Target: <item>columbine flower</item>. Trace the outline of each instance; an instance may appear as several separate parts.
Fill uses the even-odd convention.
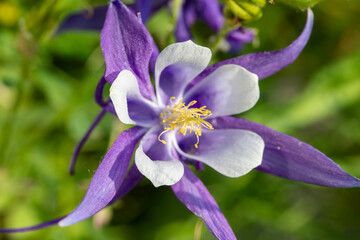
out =
[[[249,109],[255,104],[259,97],[258,79],[256,75],[237,65],[230,64],[221,66],[194,86],[188,88],[190,82],[205,69],[211,58],[211,51],[207,48],[199,46],[190,41],[173,44],[163,50],[157,58],[155,66],[155,72],[156,98],[152,95],[150,101],[141,95],[137,78],[134,73],[139,69],[122,70],[110,87],[110,96],[116,112],[121,122],[141,126],[146,133],[135,153],[135,163],[140,172],[150,180],[156,187],[164,185],[174,185],[183,177],[184,167],[180,159],[187,159],[208,164],[220,173],[230,177],[237,177],[242,176],[261,163],[264,144],[260,136],[251,132],[237,129],[230,130],[222,130],[214,129],[208,120],[221,116],[237,114]]]
[[[103,159],[93,177],[83,201],[73,212],[66,216],[31,228],[0,230],[0,232],[11,232],[37,229],[58,223],[62,226],[67,226],[86,219],[121,197],[134,187],[145,175],[155,186],[170,185],[176,196],[186,207],[203,220],[210,231],[218,239],[226,240],[237,239],[214,199],[203,184],[185,163],[205,163],[224,175],[233,177],[240,176],[257,166],[257,170],[294,180],[331,187],[360,187],[360,180],[348,174],[330,159],[309,145],[294,138],[275,131],[259,124],[226,115],[242,112],[252,107],[258,99],[257,77],[261,79],[273,74],[294,61],[305,45],[312,29],[313,17],[311,10],[308,10],[308,21],[301,36],[289,46],[279,51],[250,54],[228,60],[206,67],[210,58],[210,51],[191,42],[177,43],[164,49],[156,59],[154,79],[157,91],[155,96],[149,73],[149,63],[153,58],[152,39],[141,21],[121,2],[115,1],[110,3],[101,39],[106,66],[104,79],[112,85],[110,94],[113,105],[104,103],[104,111],[116,112],[120,120],[126,123],[137,125],[121,133]],[[135,151],[135,162],[127,173],[132,156]],[[101,91],[103,84],[99,84],[97,97]],[[135,149],[140,140],[139,148]]]

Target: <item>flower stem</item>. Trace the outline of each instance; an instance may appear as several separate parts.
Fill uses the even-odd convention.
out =
[[[200,219],[196,222],[194,233],[194,240],[199,240],[201,239],[201,235],[203,223],[203,221],[204,220]]]
[[[171,18],[171,22],[169,32],[166,38],[166,44],[168,45],[172,43],[174,39],[173,38],[178,20],[180,11],[182,7],[183,1],[184,0],[173,0],[172,5],[171,13],[172,17]]]
[[[235,24],[225,24],[223,28],[221,30],[216,36],[215,41],[214,39],[210,46],[210,47],[212,54],[216,54],[220,48],[221,44],[225,38],[226,38],[229,33],[238,28],[241,26],[241,23],[239,22]]]
[[[182,5],[182,0],[175,0],[173,1],[172,14],[173,17],[172,21],[173,25],[175,25],[179,16],[179,12]]]
[[[81,150],[81,149],[92,132],[102,119],[104,116],[106,112],[106,110],[107,109],[103,108],[102,109],[90,127],[78,144],[76,147],[72,156],[70,165],[69,170],[70,175],[74,175],[76,161]]]
[[[22,59],[21,68],[21,73],[20,78],[16,86],[16,90],[17,90],[16,96],[12,106],[9,111],[5,119],[1,128],[0,145],[0,161],[4,160],[6,156],[7,149],[11,141],[11,137],[13,133],[14,125],[15,120],[19,110],[22,100],[24,96],[24,85],[26,80],[29,76],[30,68],[30,63],[29,59],[25,58]]]

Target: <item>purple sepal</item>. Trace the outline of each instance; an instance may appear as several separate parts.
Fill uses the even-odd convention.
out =
[[[206,22],[212,29],[214,32],[218,32],[223,27],[224,21],[224,17],[219,3],[218,0],[194,0],[194,3],[196,7],[199,18]]]
[[[122,70],[128,70],[133,72],[137,78],[140,91],[145,98],[150,99],[154,99],[155,97],[153,87],[150,80],[149,73],[149,61],[153,51],[153,41],[148,31],[139,18],[125,5],[120,1],[113,1],[110,2],[104,26],[101,35],[101,45],[106,65],[105,76],[106,80],[111,84]]]
[[[41,224],[29,227],[20,228],[8,229],[0,229],[0,233],[14,233],[21,232],[32,231],[41,229],[46,228],[50,226],[58,224],[64,217],[66,216],[62,217],[52,220],[42,223]]]
[[[93,215],[108,205],[116,195],[122,185],[132,156],[136,145],[145,132],[145,129],[138,127],[134,127],[121,133],[107,153],[96,171],[92,179],[87,192],[84,198],[77,208],[65,218],[59,222],[59,226],[68,226],[83,220]]]
[[[322,186],[347,188],[354,187],[360,187],[360,180],[347,173],[337,164],[325,155],[311,146],[299,140],[285,134],[273,130],[265,126],[239,118],[231,117],[219,117],[209,121],[215,129],[229,129],[233,128],[249,130],[256,133],[261,136],[265,143],[265,147],[262,164],[256,169],[261,171],[292,180],[304,182]]]
[[[134,188],[143,178],[143,176],[139,171],[136,166],[136,164],[133,164],[127,174],[120,188],[114,197],[108,205],[109,205],[115,202],[119,199],[121,198]]]
[[[239,53],[243,48],[245,44],[245,43],[249,43],[253,42],[255,35],[255,31],[253,30],[254,29],[241,27],[231,32],[227,35],[226,40],[229,45],[228,53],[229,51],[229,53],[234,55]]]
[[[74,173],[74,172],[76,161],[81,150],[83,146],[92,132],[102,119],[104,116],[106,112],[106,110],[107,109],[103,108],[102,109],[93,122],[90,127],[77,145],[72,156],[70,165],[69,170],[70,175],[73,175]]]
[[[104,24],[106,14],[107,10],[107,5],[102,5],[93,8],[72,14],[65,18],[61,23],[56,32],[56,35],[59,35],[60,33],[72,30],[80,30],[99,31],[101,30]]]
[[[172,186],[171,186],[175,194],[180,201],[191,211],[202,219],[210,231],[217,239],[224,240],[231,240],[236,238],[231,228],[226,219],[222,213],[216,202],[199,178],[192,172],[188,166],[184,165],[185,170],[184,175],[179,182]]]
[[[305,46],[310,36],[312,30],[313,22],[313,13],[309,7],[307,14],[307,22],[303,31],[299,37],[292,43],[287,47],[283,49],[278,51],[266,52],[262,52],[249,54],[226,60],[212,65],[206,68],[192,83],[193,86],[195,84],[218,68],[223,65],[230,64],[234,64],[239,65],[245,68],[249,71],[258,75],[259,79],[260,80],[272,75],[294,62]]]

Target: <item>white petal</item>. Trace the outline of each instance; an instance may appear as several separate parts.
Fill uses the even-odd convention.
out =
[[[224,65],[220,67],[184,94],[185,103],[194,100],[198,101],[196,107],[206,106],[212,113],[211,119],[218,116],[223,116],[237,114],[246,111],[254,106],[259,98],[259,88],[257,75],[250,72],[241,66],[231,64],[227,65]]]
[[[128,70],[122,70],[119,74],[115,80],[112,84],[110,88],[110,97],[112,101],[117,115],[120,121],[126,124],[134,124],[142,126],[150,126],[157,122],[159,115],[159,111],[158,106],[154,103],[146,99],[140,94],[139,87],[138,83],[136,78],[132,72]]]
[[[160,75],[163,70],[170,65],[175,64],[182,64],[185,66],[191,66],[193,70],[192,69],[191,75],[187,76],[186,80],[187,82],[186,84],[196,77],[200,73],[204,70],[209,63],[211,58],[211,53],[210,49],[198,45],[194,43],[190,40],[185,42],[175,43],[168,46],[160,53],[156,61],[155,68],[155,82],[157,91],[159,91],[159,81]],[[160,102],[160,97],[158,94],[158,99]]]
[[[166,185],[170,186],[176,183],[180,180],[184,173],[184,168],[181,162],[177,160],[173,159],[169,159],[164,161],[152,160],[145,154],[141,145],[140,145],[136,151],[135,156],[135,162],[137,167],[140,172],[152,182],[155,187]]]
[[[179,146],[176,147],[180,154],[188,158],[200,161],[208,165],[223,175],[230,177],[238,177],[244,175],[261,164],[264,148],[265,147],[264,142],[260,136],[250,131],[235,129],[217,129],[204,131],[203,132],[197,149],[193,146],[196,141],[196,137],[193,135],[184,136],[179,139]]]

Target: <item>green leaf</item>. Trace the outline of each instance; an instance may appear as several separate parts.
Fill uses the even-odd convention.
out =
[[[45,95],[51,105],[54,109],[59,110],[67,106],[71,98],[73,91],[69,82],[65,79],[53,72],[45,70],[46,69],[41,69],[38,73],[37,83],[39,87]]]

